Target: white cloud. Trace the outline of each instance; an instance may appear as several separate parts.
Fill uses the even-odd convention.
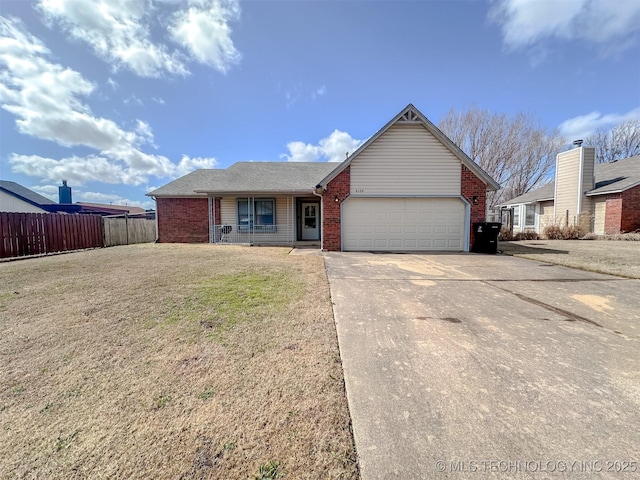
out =
[[[240,8],[237,0],[188,0],[188,8],[179,11],[175,14],[173,24],[169,29],[172,39],[186,49],[194,59],[203,64],[211,66],[224,73],[230,66],[239,63],[241,56],[233,44],[229,22],[238,19],[240,15]]]
[[[95,116],[84,101],[94,90],[94,85],[83,78],[80,73],[49,61],[50,52],[41,41],[26,31],[20,20],[0,18],[0,102],[0,107],[16,116],[16,125],[21,133],[42,139],[53,141],[65,147],[83,146],[95,149],[97,153],[81,157],[73,155],[65,158],[56,159],[34,155],[12,154],[9,159],[13,171],[50,180],[58,181],[63,178],[79,184],[89,181],[138,185],[145,183],[149,176],[176,178],[187,168],[199,165],[211,165],[211,159],[182,159],[178,165],[163,156],[146,153],[141,149],[145,146],[155,148],[153,132],[149,124],[138,119],[133,129],[125,130],[111,120]]]
[[[164,105],[165,103],[164,99],[160,97],[152,97],[152,100],[157,103],[161,105]]]
[[[490,11],[489,18],[501,27],[504,42],[508,49],[516,50],[535,45],[548,38],[557,38],[565,40],[583,40],[597,45],[604,50],[619,51],[629,46],[633,33],[638,31],[640,24],[640,2],[632,0],[497,0]]]
[[[186,155],[183,155],[176,169],[176,176],[181,176],[185,175],[190,172],[199,169],[210,169],[215,168],[218,162],[215,158],[210,158],[196,157],[192,158]]]
[[[558,127],[560,134],[570,141],[577,139],[583,139],[591,135],[596,131],[600,129],[607,129],[629,120],[640,120],[640,106],[626,113],[621,114],[615,113],[605,114],[595,111],[587,114],[574,117],[564,121]]]
[[[317,145],[307,144],[299,141],[295,141],[287,143],[288,154],[282,154],[280,157],[292,162],[305,162],[323,160],[334,162],[340,162],[344,160],[347,152],[352,153],[363,143],[361,140],[353,139],[347,132],[343,132],[336,129],[327,137],[320,140]]]
[[[130,96],[123,100],[124,104],[129,106],[130,105],[144,106],[144,105],[143,101],[134,94],[131,94]]]
[[[166,45],[153,43],[148,23],[154,9],[152,3],[148,0],[39,0],[38,7],[50,24],[58,23],[66,33],[75,39],[88,43],[94,51],[106,61],[117,66],[125,66],[141,77],[157,77],[163,72],[181,75],[187,74],[188,70],[184,63],[184,56],[177,52],[170,52]]]
[[[116,194],[86,191],[73,189],[73,198],[74,202],[100,203],[105,204],[110,204],[122,206],[136,206],[147,209],[154,208],[154,201],[142,201],[144,202],[129,199]]]
[[[231,38],[230,22],[239,19],[240,8],[237,0],[189,0],[185,2],[165,2],[161,5],[151,0],[38,0],[38,7],[49,25],[59,25],[67,35],[76,40],[87,43],[99,57],[116,67],[125,67],[141,77],[161,77],[164,73],[183,76],[189,74],[188,61],[192,60],[211,66],[222,72],[239,62],[240,54],[236,49]],[[168,24],[167,35],[182,48],[174,49],[152,37],[152,30],[160,31]]]
[[[113,184],[120,184],[139,185],[146,181],[146,175],[142,172],[111,161],[104,157],[91,155],[86,157],[73,156],[60,159],[55,159],[34,155],[26,155],[12,154],[8,159],[14,173],[19,173],[52,181],[58,181],[65,179],[74,184],[79,185],[89,182],[99,182]]]

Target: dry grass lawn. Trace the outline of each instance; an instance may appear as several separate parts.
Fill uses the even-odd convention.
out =
[[[146,244],[109,248],[0,264],[0,478],[223,478],[356,479],[358,475],[327,281],[321,256],[289,256],[287,248],[256,248],[228,246]]]
[[[640,278],[640,241],[583,240],[531,240],[526,241],[500,242],[498,249],[510,255],[596,272],[632,278]]]

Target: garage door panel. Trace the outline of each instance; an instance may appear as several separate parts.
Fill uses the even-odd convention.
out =
[[[413,250],[444,250],[461,251],[464,247],[463,237],[465,230],[464,226],[465,212],[464,202],[456,198],[351,198],[343,204],[343,244],[345,250],[386,250],[390,251]]]

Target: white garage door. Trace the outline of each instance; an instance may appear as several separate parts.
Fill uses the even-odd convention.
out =
[[[465,206],[460,199],[452,198],[350,198],[343,205],[342,229],[343,249],[347,251],[411,251],[434,250],[462,251],[464,247]]]

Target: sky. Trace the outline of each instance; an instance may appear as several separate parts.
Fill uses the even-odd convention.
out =
[[[536,116],[545,127],[558,130],[569,141],[640,116],[640,0],[349,1],[125,0],[0,0],[0,179],[12,180],[56,201],[58,185],[66,178],[76,201],[134,205],[153,208],[155,202],[144,194],[198,168],[225,168],[238,161],[341,161],[410,102],[436,124],[451,108],[461,111],[473,106],[511,115],[521,111]]]

